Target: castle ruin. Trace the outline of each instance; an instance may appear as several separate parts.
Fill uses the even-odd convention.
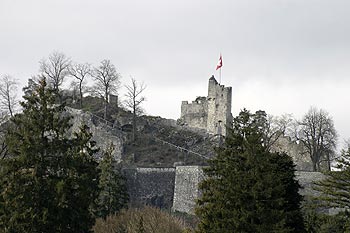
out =
[[[197,97],[195,101],[192,101],[192,103],[188,103],[188,101],[183,101],[181,107],[181,121],[186,125],[190,127],[202,129],[206,130],[209,133],[215,135],[226,135],[226,127],[231,127],[232,117],[231,109],[232,99],[232,87],[226,87],[218,83],[213,75],[209,80],[208,89],[208,97]]]

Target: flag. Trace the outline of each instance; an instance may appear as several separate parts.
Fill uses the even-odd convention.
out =
[[[220,69],[223,65],[222,59],[222,55],[220,53],[220,57],[218,63],[216,67],[216,70]]]

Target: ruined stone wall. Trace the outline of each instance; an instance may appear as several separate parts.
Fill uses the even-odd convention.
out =
[[[181,107],[181,118],[183,122],[187,125],[191,127],[203,129],[206,129],[207,125],[208,105],[206,98],[207,97],[199,97],[194,101],[191,102],[193,103],[188,103],[188,101],[183,101]]]
[[[302,145],[294,142],[288,137],[280,137],[272,146],[272,148],[271,148],[273,152],[284,152],[291,156],[296,166],[296,170],[303,171],[312,171],[313,168],[311,159],[309,155],[304,153],[304,150]]]
[[[83,124],[86,124],[90,129],[90,131],[93,135],[92,140],[96,141],[97,145],[102,149],[97,153],[98,158],[102,155],[102,151],[109,147],[111,143],[115,146],[115,150],[113,152],[113,156],[118,163],[122,160],[123,146],[126,140],[126,136],[125,133],[118,130],[114,130],[105,126],[104,124],[99,124],[98,122],[94,122],[93,116],[92,115],[81,110],[66,107],[67,113],[73,117],[71,121],[72,125],[71,130],[70,128],[70,133],[79,131],[79,127]]]
[[[172,210],[175,211],[183,212],[187,213],[194,214],[195,202],[198,198],[200,194],[198,187],[199,182],[203,179],[203,172],[202,167],[198,166],[177,166],[176,169],[174,196]]]
[[[208,112],[207,127],[207,131],[212,134],[217,134],[226,135],[226,126],[231,126],[232,116],[231,112],[232,94],[232,88],[221,85],[216,81],[214,77],[209,78],[208,93]]]
[[[186,102],[188,101],[183,101],[181,107],[181,120],[188,126],[196,128],[205,129],[208,133],[213,134],[217,134],[226,135],[226,126],[231,126],[232,118],[231,110],[232,96],[232,88],[220,85],[215,79],[213,75],[209,80],[208,91],[208,97],[199,97],[191,103]]]
[[[131,206],[147,205],[156,206],[156,207],[170,209],[173,203],[174,188],[175,182],[175,168],[135,168],[133,169],[124,169],[123,172],[126,178],[127,182],[127,187],[129,195]]]

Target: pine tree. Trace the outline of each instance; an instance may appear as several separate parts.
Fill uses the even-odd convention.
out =
[[[209,161],[209,167],[204,169],[206,178],[200,185],[202,196],[197,203],[196,213],[200,219],[198,232],[216,232],[220,233],[231,232],[303,232],[303,222],[300,207],[301,197],[298,193],[299,185],[295,178],[293,161],[285,154],[271,153],[264,147],[263,136],[263,126],[266,119],[266,114],[261,114],[261,110],[256,114],[252,114],[245,109],[234,120],[233,128],[226,137],[224,145],[217,149],[217,156]]]
[[[100,193],[97,202],[97,206],[96,213],[98,217],[106,218],[109,215],[118,213],[123,208],[127,207],[128,197],[126,185],[126,181],[122,175],[120,169],[116,167],[116,162],[113,156],[114,146],[112,143],[106,150],[101,161],[100,162],[99,167],[101,171],[100,175],[99,184]]]
[[[0,202],[1,207],[0,218],[0,231],[9,232],[89,232],[94,222],[93,216],[89,208],[98,195],[98,174],[97,163],[92,156],[96,151],[94,142],[90,140],[92,136],[87,126],[81,126],[80,131],[69,136],[67,132],[71,126],[70,122],[71,118],[65,113],[64,106],[54,104],[55,98],[53,90],[47,87],[44,78],[35,89],[28,95],[24,96],[25,101],[21,103],[23,108],[23,113],[15,115],[12,121],[12,125],[6,137],[6,141],[10,157],[1,161],[0,182]]]
[[[350,214],[349,212],[350,206],[350,144],[348,144],[346,149],[343,149],[341,153],[342,156],[337,160],[337,171],[328,171],[323,174],[327,177],[322,180],[315,183],[314,189],[320,192],[319,196],[313,197],[319,207],[336,208],[342,212],[344,212],[343,215],[348,216],[347,225],[350,232],[350,222],[349,218]]]

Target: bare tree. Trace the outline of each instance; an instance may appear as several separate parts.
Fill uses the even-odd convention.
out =
[[[12,117],[16,107],[18,104],[17,96],[16,95],[18,84],[16,80],[14,79],[9,75],[5,75],[1,78],[0,89],[0,96],[1,98],[0,103],[2,110],[6,112]]]
[[[294,131],[295,139],[302,144],[305,149],[305,152],[310,155],[311,160],[313,164],[313,171],[321,171],[321,162],[326,161],[329,171],[331,168],[331,157],[334,153],[336,146],[337,139],[337,135],[332,118],[328,115],[330,114],[324,110],[311,107],[306,115],[305,114],[301,121],[297,122],[296,126]]]
[[[71,60],[65,54],[58,52],[54,52],[49,55],[48,60],[44,59],[40,62],[40,71],[42,76],[46,78],[47,82],[51,85],[54,91],[58,94],[59,92],[59,88],[62,84],[63,83],[65,78],[69,75],[69,69],[71,64]]]
[[[266,125],[264,131],[264,143],[266,147],[269,151],[273,148],[277,141],[282,137],[286,136],[287,131],[290,127],[292,122],[292,118],[290,114],[285,114],[281,116],[278,116],[268,115],[266,121]]]
[[[76,84],[78,88],[79,92],[80,100],[79,98],[80,108],[82,108],[83,104],[83,95],[84,81],[86,81],[86,78],[90,76],[91,76],[92,72],[91,65],[87,63],[83,63],[79,64],[75,63],[70,66],[69,71],[70,75],[74,77],[76,80]]]
[[[127,92],[125,95],[127,99],[125,100],[125,104],[127,108],[131,109],[133,113],[133,141],[135,141],[136,135],[136,119],[138,115],[142,112],[141,104],[145,101],[145,97],[142,94],[145,89],[146,89],[146,85],[143,83],[137,83],[137,81],[133,78],[131,78],[131,84],[125,86],[127,90]]]
[[[117,73],[115,66],[109,61],[111,60],[103,60],[98,67],[95,68],[93,72],[93,77],[95,81],[95,85],[92,91],[104,99],[104,119],[108,118],[107,117],[107,108],[109,101],[109,95],[115,93],[116,93],[120,86],[120,79],[121,77],[119,73]]]
[[[7,132],[8,125],[5,123],[9,122],[9,115],[4,112],[0,112],[0,160],[3,160],[8,154],[8,149],[7,145],[5,141],[5,136]]]

